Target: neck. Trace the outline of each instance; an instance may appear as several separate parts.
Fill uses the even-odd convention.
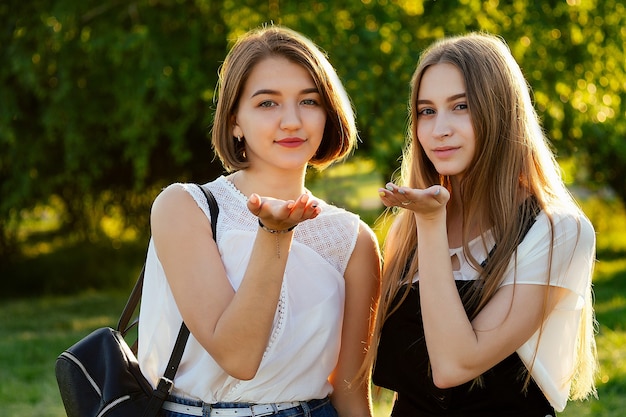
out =
[[[488,220],[487,206],[480,205],[476,208],[477,212],[469,216],[468,224],[464,224],[463,216],[465,211],[469,208],[465,207],[459,179],[455,177],[451,179],[451,197],[446,207],[447,213],[447,223],[449,240],[451,241],[451,247],[457,247],[462,245],[462,230],[465,228],[468,240],[472,240],[487,228],[491,227]]]
[[[448,187],[449,185],[451,195],[446,207],[447,216],[446,220],[448,233],[449,246],[453,248],[462,246],[463,242],[462,236],[463,224],[463,199],[461,193],[460,180],[456,177],[450,177]]]
[[[449,183],[447,184],[450,188],[450,200],[448,201],[446,209],[448,218],[460,216],[462,217],[463,205],[463,201],[461,193],[461,187],[460,180],[457,176],[453,176],[448,179]]]

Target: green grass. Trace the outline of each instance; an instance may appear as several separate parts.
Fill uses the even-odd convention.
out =
[[[114,326],[126,300],[126,294],[106,292],[89,292],[73,296],[51,297],[6,301],[0,307],[0,377],[3,382],[0,386],[0,415],[7,417],[61,417],[65,415],[58,392],[54,375],[54,362],[59,353],[95,328],[108,325]],[[626,317],[620,313],[621,321],[605,312],[598,316],[611,319],[612,327],[602,324],[597,338],[601,362],[601,372],[598,379],[599,399],[569,404],[565,411],[558,415],[569,417],[598,416],[615,417],[622,416],[626,403],[626,335],[625,327]],[[387,416],[390,409],[392,395],[387,391],[374,389],[376,417]],[[610,297],[599,297],[598,306],[611,305]],[[626,273],[626,267],[619,271],[622,276]],[[604,290],[603,283],[596,284]]]
[[[60,296],[47,295],[34,298],[0,298],[0,417],[65,417],[53,370],[56,357],[66,348],[99,326],[115,326],[128,294],[129,287],[119,291],[102,290],[82,292]],[[598,260],[594,276],[595,305],[599,327],[597,338],[600,362],[600,371],[597,381],[599,398],[580,402],[570,402],[560,417],[621,417],[626,406],[626,232],[626,213],[621,204],[591,198],[583,202],[583,208],[592,221],[598,234]],[[43,258],[31,259],[20,268],[1,271],[3,280],[21,280],[26,294],[29,286],[37,282],[33,276],[40,275],[39,279],[54,280],[57,275],[65,279],[70,276],[76,280],[85,279],[85,273],[93,269],[105,271],[117,276],[126,276],[128,281],[132,281],[145,256],[145,245],[140,243],[109,252],[114,262],[102,260],[103,247],[95,246],[46,252]],[[383,183],[367,165],[363,175],[355,175],[352,167],[338,166],[321,182],[311,184],[311,190],[320,197],[360,213],[365,221],[372,224],[382,210],[377,203],[377,188]],[[392,402],[392,393],[374,388],[376,417],[388,416]],[[91,277],[93,288],[108,277]],[[62,284],[51,282],[49,288],[65,288]],[[385,230],[382,226],[377,233],[382,242]],[[51,271],[55,267],[61,271]]]
[[[0,306],[0,378],[3,382],[0,386],[0,415],[7,417],[60,417],[65,415],[58,391],[54,374],[55,359],[62,351],[97,327],[115,325],[126,300],[127,294],[101,293],[91,292],[74,296],[50,297],[5,301]]]

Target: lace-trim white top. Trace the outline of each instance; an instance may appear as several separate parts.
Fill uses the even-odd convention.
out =
[[[280,300],[277,307],[272,334],[257,374],[252,380],[242,381],[231,377],[221,369],[191,334],[175,379],[174,393],[208,402],[244,402],[261,403],[295,401],[323,398],[333,391],[327,379],[334,368],[339,354],[343,315],[345,285],[343,275],[355,245],[361,221],[358,216],[317,199],[320,203],[321,213],[317,218],[303,222],[296,227],[284,277]],[[138,360],[143,373],[154,385],[163,374],[182,320],[161,265],[151,240],[148,250],[140,315]],[[217,224],[217,244],[231,285],[236,291],[243,278],[258,228],[257,218],[250,213],[246,206],[247,199],[223,176],[205,185],[214,193],[220,209]],[[191,194],[201,209],[209,216],[208,206],[202,191],[192,184],[179,184]]]
[[[586,217],[566,212],[553,213],[554,231],[554,239],[551,265],[549,259],[551,241],[549,219],[542,211],[517,250],[517,262],[512,258],[501,285],[522,284],[544,285],[548,284],[568,289],[567,295],[560,301],[544,323],[542,332],[539,330],[516,351],[527,367],[544,394],[556,411],[563,411],[568,399],[574,367],[577,333],[581,317],[581,311],[591,290],[591,273],[595,259],[595,233],[592,225]],[[477,278],[478,273],[467,260],[461,248],[450,249],[450,256],[457,255],[461,267],[453,273],[456,280],[472,280]],[[484,245],[480,236],[470,242],[469,249],[477,260],[481,261],[487,258],[488,252],[494,245],[493,236],[488,232]],[[417,273],[412,282],[419,280]],[[550,264],[549,284],[547,272]]]

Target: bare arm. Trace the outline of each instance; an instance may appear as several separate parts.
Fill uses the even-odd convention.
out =
[[[154,203],[151,216],[152,232],[155,247],[180,312],[190,331],[198,341],[226,372],[238,379],[252,379],[256,373],[269,339],[293,233],[271,234],[259,228],[254,243],[249,263],[240,286],[236,293],[229,282],[216,245],[212,238],[210,224],[191,196],[179,186],[170,186],[159,195]],[[296,202],[266,201],[251,196],[247,207],[262,219],[267,227],[281,229],[316,216],[319,212],[305,196]],[[277,243],[282,256],[277,257]]]
[[[370,336],[378,302],[380,282],[380,259],[378,245],[376,237],[369,228],[362,225],[360,229],[358,240],[345,273],[346,293],[341,348],[337,365],[330,379],[334,389],[331,399],[340,417],[359,416],[372,416],[370,393],[370,381],[369,376],[364,380],[355,380],[365,358],[366,351],[369,347]]]
[[[410,205],[415,214],[418,229],[420,292],[420,300],[425,336],[435,384],[441,388],[456,386],[471,380],[491,368],[511,354],[533,335],[545,317],[567,290],[539,285],[508,285],[501,288],[474,320],[470,322],[455,285],[450,257],[446,224],[446,205],[449,195],[443,187],[432,187],[426,190],[404,190],[405,194],[398,197],[391,191],[382,198],[388,205],[399,205],[408,198],[416,202]],[[547,291],[548,300],[545,305]]]
[[[498,290],[494,296],[471,323],[465,312],[454,281],[447,242],[444,247],[437,239],[436,227],[431,228],[422,224],[418,224],[419,229],[420,301],[427,347],[433,372],[433,380],[438,387],[445,388],[459,385],[477,377],[503,360],[519,348],[539,327],[547,312],[551,311],[556,303],[566,290],[550,286],[548,297],[548,306],[544,306],[546,294],[546,287],[542,285],[507,285]]]

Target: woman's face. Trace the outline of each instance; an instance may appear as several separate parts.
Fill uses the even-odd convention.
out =
[[[427,156],[440,175],[462,177],[469,167],[474,157],[476,142],[468,105],[465,82],[460,71],[456,66],[446,63],[440,63],[429,67],[424,72],[420,82],[416,106],[417,118],[417,133],[418,139]]]
[[[233,135],[245,138],[246,148],[246,156],[251,168],[266,166],[282,169],[302,169],[315,154],[322,141],[326,120],[326,111],[322,104],[322,97],[308,71],[301,66],[281,57],[270,57],[259,62],[252,71],[243,89],[235,115],[235,122],[233,128]]]

